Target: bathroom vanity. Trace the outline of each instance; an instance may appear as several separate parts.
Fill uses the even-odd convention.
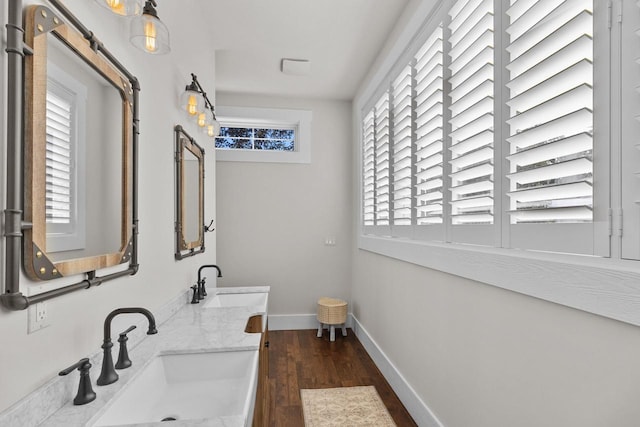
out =
[[[97,395],[94,402],[76,407],[71,401],[77,385],[77,371],[68,376],[74,377],[73,389],[62,388],[67,395],[67,403],[42,422],[41,426],[123,426],[127,425],[166,426],[163,421],[173,421],[171,425],[238,427],[267,425],[268,419],[268,337],[267,323],[268,286],[259,287],[211,288],[207,297],[198,304],[188,304],[187,294],[181,295],[178,310],[158,327],[158,335],[146,336],[130,350],[131,367],[118,371],[119,381],[106,386],[96,386],[101,357],[98,352],[92,359],[91,377],[93,388]],[[39,413],[43,408],[24,409],[13,414],[0,414],[0,419],[9,422],[25,422],[25,413]],[[51,400],[45,394],[24,399],[27,405],[48,405]]]

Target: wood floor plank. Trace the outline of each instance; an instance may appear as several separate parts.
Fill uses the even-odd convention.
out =
[[[384,378],[351,330],[348,330],[347,337],[343,337],[339,330],[336,334],[336,341],[330,342],[327,330],[320,339],[316,337],[316,330],[302,330],[298,331],[269,331],[270,389],[270,427],[304,427],[300,389],[342,387],[374,385],[398,427],[412,427],[416,424]]]

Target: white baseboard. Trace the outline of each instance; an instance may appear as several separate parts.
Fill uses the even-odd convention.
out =
[[[316,314],[304,314],[282,315],[275,315],[269,314],[268,316],[269,330],[297,330],[318,329],[319,324],[316,318]],[[346,326],[351,327],[352,323],[350,313],[347,318]]]
[[[351,314],[352,328],[355,334],[374,362],[385,378],[389,383],[417,424],[422,427],[444,427],[435,415],[421,399],[381,349],[355,317]]]

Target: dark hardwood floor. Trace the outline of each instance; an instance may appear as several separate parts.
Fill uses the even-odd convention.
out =
[[[300,427],[304,426],[300,394],[300,389],[374,385],[398,427],[417,426],[411,417],[353,333],[351,329],[347,329],[347,337],[343,337],[338,328],[336,332],[336,341],[330,342],[327,330],[321,339],[316,337],[316,330],[282,331],[269,331],[269,340],[270,426],[277,427]]]

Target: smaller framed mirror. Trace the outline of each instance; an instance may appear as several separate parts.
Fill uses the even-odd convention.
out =
[[[174,129],[176,149],[175,156],[176,165],[175,169],[176,183],[176,221],[175,225],[176,237],[176,247],[175,256],[178,260],[204,252],[205,248],[204,241],[204,150],[197,143],[181,126],[177,125]]]

